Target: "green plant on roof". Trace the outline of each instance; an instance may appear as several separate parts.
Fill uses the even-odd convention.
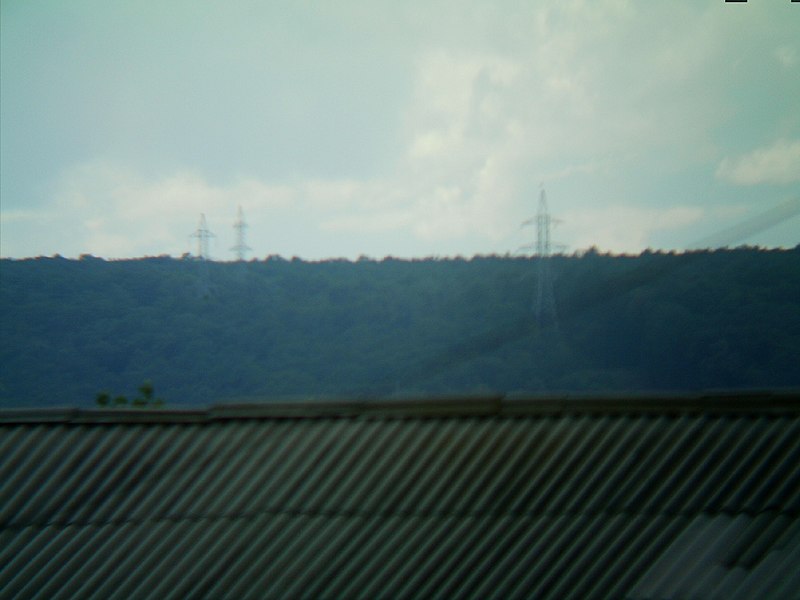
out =
[[[152,382],[149,380],[147,380],[138,388],[141,393],[141,399],[147,402],[151,401],[153,399],[154,389]]]
[[[154,391],[154,387],[151,381],[148,380],[138,387],[140,394],[131,400],[131,405],[137,407],[155,407],[160,408],[165,405],[164,400],[155,396]],[[109,392],[105,391],[101,391],[96,396],[96,404],[102,408],[128,406],[128,400],[126,396],[120,395],[114,396],[113,401]]]

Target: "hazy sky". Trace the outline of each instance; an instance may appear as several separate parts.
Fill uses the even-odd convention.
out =
[[[1,0],[0,255],[16,257],[43,255],[126,257],[194,252],[191,235],[202,211],[216,236],[210,247],[214,259],[231,259],[237,206],[242,205],[249,227],[247,241],[256,257],[277,254],[307,258],[503,254],[531,242],[534,232],[519,225],[536,212],[540,182],[544,182],[552,214],[562,220],[552,235],[570,251],[590,247],[630,253],[648,247],[678,249],[800,195],[800,4],[779,0],[726,3],[722,0],[564,0],[515,2],[431,1],[211,1]],[[790,247],[800,242],[800,217],[741,242]]]

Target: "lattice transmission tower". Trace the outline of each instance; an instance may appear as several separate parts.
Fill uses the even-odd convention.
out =
[[[201,215],[197,230],[190,235],[190,238],[197,238],[197,254],[196,259],[198,262],[199,292],[202,297],[208,297],[211,289],[210,282],[210,277],[208,265],[209,257],[209,240],[215,236],[208,228],[204,214]]]
[[[560,221],[551,217],[548,210],[545,188],[541,188],[537,215],[524,224],[536,223],[536,231],[535,255],[537,259],[537,285],[533,305],[534,314],[539,325],[544,326],[558,327],[558,318],[553,290],[553,279],[551,262],[552,254],[551,229],[553,225]]]
[[[209,240],[215,236],[208,228],[206,221],[205,215],[201,214],[198,229],[189,236],[197,239],[197,258],[201,260],[209,260]]]
[[[237,220],[234,224],[234,228],[236,232],[236,244],[230,248],[235,252],[239,262],[245,261],[245,253],[250,250],[253,250],[245,243],[245,232],[247,228],[247,224],[244,220],[242,208],[239,205],[237,213]]]

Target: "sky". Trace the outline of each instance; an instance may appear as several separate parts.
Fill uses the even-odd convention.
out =
[[[237,207],[244,211],[249,257],[353,258],[412,257],[518,253],[534,241],[535,231],[520,225],[536,213],[541,188],[546,191],[557,249],[569,253],[594,246],[606,252],[635,253],[647,248],[683,250],[800,197],[800,4],[784,0],[726,3],[721,0],[628,1],[624,0],[438,1],[211,1],[0,0],[0,256],[13,257],[91,254],[108,258],[194,254],[201,212],[215,236],[209,245],[212,259],[233,260]],[[780,224],[745,236],[739,243],[786,248],[800,243],[800,218],[794,210]]]

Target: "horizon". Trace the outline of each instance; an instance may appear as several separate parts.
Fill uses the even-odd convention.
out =
[[[0,257],[0,260],[17,262],[44,259],[74,261],[99,260],[106,262],[118,262],[148,260],[167,260],[221,264],[263,263],[272,261],[289,262],[299,262],[312,264],[335,263],[385,262],[389,261],[408,262],[439,261],[468,261],[484,259],[502,259],[523,260],[538,259],[543,257],[535,254],[495,253],[478,253],[470,255],[447,255],[401,256],[392,255],[378,256],[361,255],[355,258],[340,256],[333,256],[318,258],[272,254],[261,257],[255,256],[241,260],[236,258],[222,259],[213,257],[203,258],[188,253],[178,256],[166,254],[119,257],[107,257],[86,253],[75,256],[66,256],[56,253],[51,255],[43,255],[20,257]],[[747,251],[768,252],[792,252],[800,249],[800,241],[794,247],[772,247],[742,243],[736,246],[710,247],[697,247],[681,249],[655,248],[646,248],[637,252],[617,252],[606,250],[593,246],[568,252],[564,251],[555,252],[543,258],[581,258],[587,255],[594,255],[612,258],[635,258],[647,255],[666,255],[677,256],[706,253]]]

